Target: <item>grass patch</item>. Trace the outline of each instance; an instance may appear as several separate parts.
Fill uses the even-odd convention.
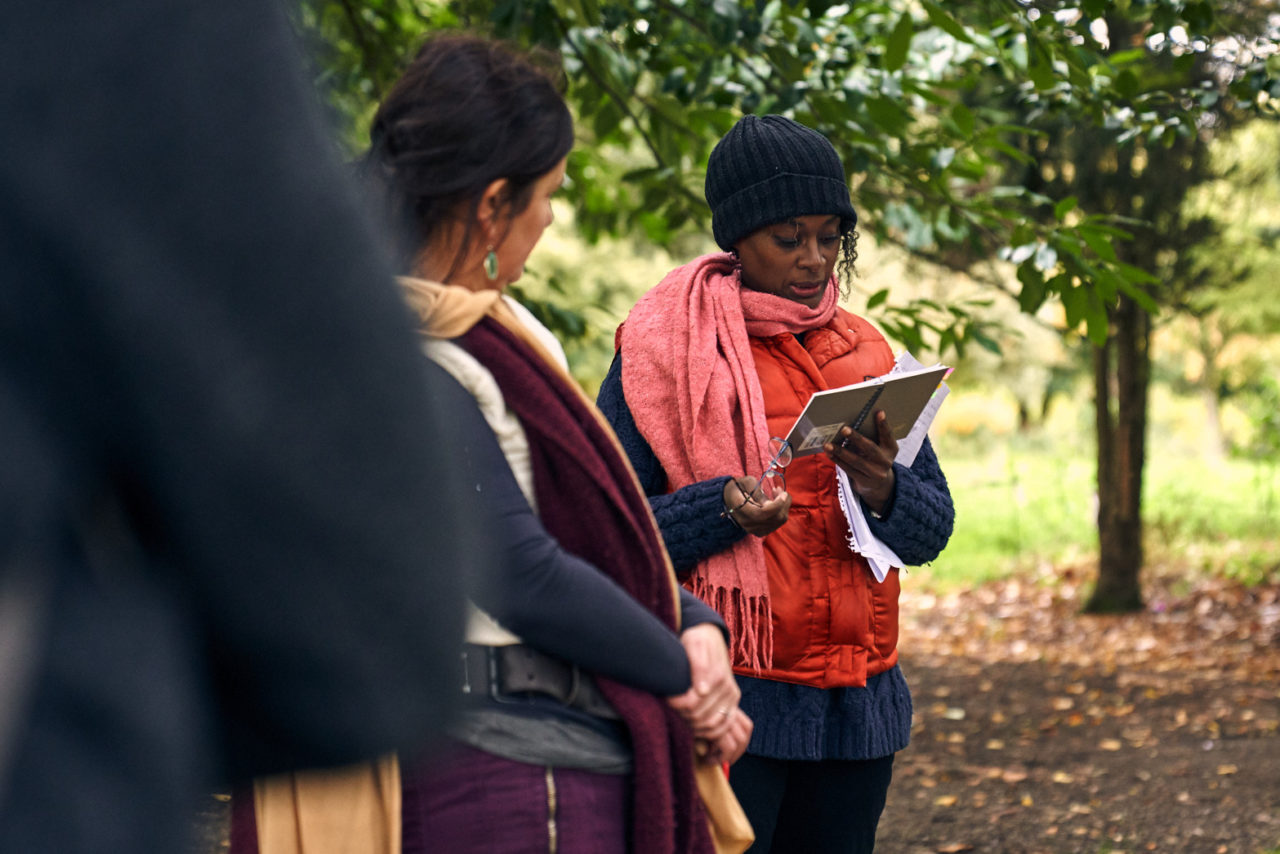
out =
[[[1276,578],[1280,573],[1280,479],[1276,466],[1235,459],[1211,463],[1201,460],[1181,460],[1150,465],[1144,488],[1147,550],[1151,558],[1191,571],[1222,575],[1252,585]]]
[[[910,570],[911,583],[938,591],[975,586],[990,580],[1012,576],[1053,578],[1055,568],[1086,566],[1092,574],[1097,560],[1095,460],[1090,442],[1068,450],[1032,437],[1012,436],[979,448],[968,442],[949,442],[945,434],[935,441],[956,505],[956,530],[945,552],[929,566]],[[1241,460],[1215,462],[1163,452],[1155,441],[1144,478],[1144,510],[1147,568],[1191,576],[1204,573],[1227,576],[1251,585],[1280,578],[1280,471],[1276,466]]]
[[[930,565],[910,572],[931,588],[942,590],[973,586],[1010,575],[1039,574],[1045,564],[1086,561],[1096,552],[1096,532],[1094,528],[1094,474],[1091,460],[1055,454],[1030,442],[1004,441],[987,453],[949,453],[945,439],[936,443],[956,508],[956,528],[946,550]]]

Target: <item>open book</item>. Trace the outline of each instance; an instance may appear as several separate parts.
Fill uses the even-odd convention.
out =
[[[905,352],[889,374],[859,383],[814,393],[786,437],[796,457],[820,452],[824,444],[833,440],[843,426],[850,425],[870,439],[879,439],[874,413],[881,410],[885,412],[891,432],[900,445],[898,460],[909,466],[914,458],[919,442],[915,442],[908,459],[903,459],[903,441],[911,434],[918,434],[920,443],[947,388],[942,384],[951,369],[943,365],[923,366]],[[923,430],[915,429],[923,414],[927,416],[923,422]]]

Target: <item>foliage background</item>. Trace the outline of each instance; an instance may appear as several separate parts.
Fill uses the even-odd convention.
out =
[[[487,32],[560,57],[579,134],[553,232],[543,240],[516,292],[564,339],[576,376],[593,392],[608,366],[614,329],[636,297],[678,262],[713,248],[700,184],[710,148],[743,112],[783,112],[826,133],[843,155],[860,213],[860,262],[848,304],[922,358],[941,357],[956,365],[955,390],[934,433],[947,458],[962,522],[956,540],[926,576],[1005,574],[1039,561],[1062,562],[1097,555],[1097,500],[1113,498],[1109,467],[1094,461],[1101,429],[1089,411],[1103,386],[1090,378],[1091,359],[1125,335],[1115,321],[1126,304],[1140,306],[1154,321],[1135,343],[1153,384],[1128,404],[1141,415],[1155,464],[1141,487],[1148,541],[1162,546],[1188,536],[1235,543],[1256,556],[1272,545],[1274,464],[1280,445],[1275,335],[1280,306],[1274,287],[1280,229],[1278,4],[1177,0],[1062,3],[998,0],[946,5],[925,0],[698,2],[692,0],[300,0],[295,19],[315,58],[318,85],[333,109],[347,151],[359,152],[375,101],[425,34],[452,26]],[[1141,481],[1145,450],[1132,466]]]

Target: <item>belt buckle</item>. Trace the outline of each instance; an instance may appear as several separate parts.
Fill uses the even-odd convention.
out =
[[[498,703],[504,704],[519,705],[525,703],[522,700],[503,693],[501,689],[498,654],[499,647],[493,646],[486,646],[486,669],[488,677],[488,692],[491,699]]]
[[[500,659],[500,654],[509,648],[491,646],[486,648],[487,680],[489,684],[489,696],[493,701],[504,704],[517,705],[527,704],[529,699],[504,691],[502,678],[504,674],[502,669],[508,662]],[[573,706],[578,699],[583,685],[581,669],[575,664],[569,664],[569,685],[559,686],[544,682],[540,685],[531,685],[526,689],[534,693],[543,694],[568,706]]]

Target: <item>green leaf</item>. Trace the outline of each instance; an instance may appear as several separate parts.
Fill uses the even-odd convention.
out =
[[[1048,290],[1044,279],[1039,270],[1031,265],[1019,265],[1017,273],[1017,277],[1023,286],[1018,295],[1019,306],[1024,313],[1032,314],[1038,310],[1045,300]]]
[[[1108,304],[1115,304],[1119,286],[1122,281],[1121,277],[1107,270],[1097,270],[1093,278],[1096,290],[1101,300]]]
[[[963,346],[954,329],[945,329],[940,335],[937,347],[938,353],[946,353],[950,348],[955,348],[959,356],[963,357]]]
[[[1094,291],[1086,289],[1081,289],[1086,291],[1086,318],[1087,334],[1091,342],[1096,346],[1101,347],[1105,345],[1109,334],[1109,319],[1105,308]]]
[[[1036,89],[1043,91],[1051,88],[1057,83],[1052,63],[1052,59],[1041,42],[1037,40],[1029,45],[1028,73]]]
[[[1107,11],[1110,4],[1109,0],[1084,0],[1082,7],[1086,15],[1091,19],[1100,17]]]
[[[1122,70],[1116,78],[1115,85],[1118,92],[1125,97],[1130,99],[1134,97],[1139,93],[1141,86],[1138,76],[1132,69],[1127,68]]]
[[[1087,288],[1077,285],[1061,289],[1060,296],[1064,310],[1067,329],[1076,329],[1084,319],[1088,310],[1088,303]]]
[[[883,59],[884,71],[895,72],[902,68],[906,60],[912,38],[914,34],[914,24],[909,9],[902,14],[890,35]]]
[[[1022,163],[1029,165],[1033,164],[1035,160],[1032,156],[998,139],[989,139],[985,141],[987,147],[1001,152],[1013,159]]]
[[[1067,213],[1075,209],[1078,205],[1078,198],[1075,196],[1068,196],[1060,201],[1055,205],[1054,212],[1055,218],[1061,221]]]
[[[1140,48],[1116,52],[1109,57],[1109,61],[1116,66],[1124,65],[1145,59],[1147,55],[1147,50]]]
[[[952,107],[951,116],[962,136],[968,137],[972,135],[974,128],[974,116],[971,110],[963,103],[958,102]]]
[[[889,290],[886,288],[877,291],[868,298],[866,306],[867,310],[872,310],[885,303],[889,295]]]
[[[1009,242],[1011,246],[1021,246],[1025,244],[1032,243],[1036,238],[1035,231],[1030,227],[1024,223],[1019,223],[1014,229],[1010,237]]]
[[[998,342],[987,336],[982,330],[971,327],[967,331],[965,337],[976,342],[982,347],[997,356],[1002,356],[1003,352]]]
[[[1116,252],[1108,235],[1098,229],[1083,227],[1076,230],[1080,236],[1094,253],[1100,258],[1106,261],[1113,262],[1117,260]]]
[[[1116,266],[1118,270],[1126,280],[1132,283],[1143,284],[1156,284],[1160,282],[1160,279],[1143,269],[1121,262],[1117,262]]]
[[[972,44],[973,40],[969,33],[944,9],[938,4],[924,0],[923,5],[932,23],[958,40]]]
[[[1201,1],[1187,4],[1183,12],[1184,18],[1193,34],[1204,34],[1210,31],[1214,22],[1214,13],[1211,3]]]
[[[821,92],[815,92],[808,98],[808,102],[816,117],[826,124],[837,126],[847,121],[850,110],[848,103],[836,96]]]
[[[867,99],[864,105],[869,116],[882,130],[893,136],[902,136],[906,131],[909,119],[909,115],[898,101],[878,95]]]
[[[611,98],[605,100],[592,118],[592,127],[596,140],[603,140],[619,128],[625,114]]]
[[[1118,277],[1117,286],[1147,312],[1153,314],[1159,313],[1159,306],[1153,297],[1135,284],[1122,277]]]

